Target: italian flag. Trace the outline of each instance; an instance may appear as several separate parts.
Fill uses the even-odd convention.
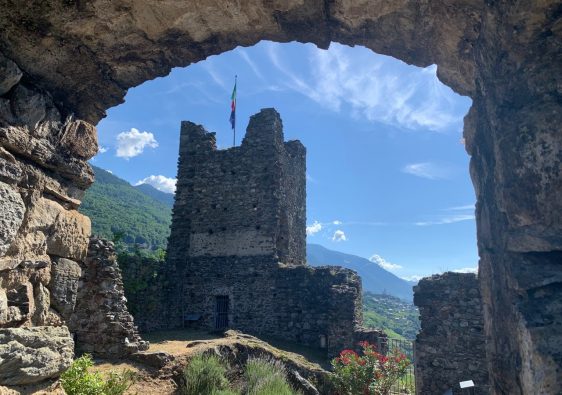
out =
[[[236,102],[236,88],[237,82],[235,77],[235,84],[232,92],[231,99],[231,109],[230,120],[231,126],[234,131],[235,128],[235,122]]]

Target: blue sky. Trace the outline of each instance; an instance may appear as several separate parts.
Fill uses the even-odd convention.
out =
[[[253,47],[237,49],[172,72],[169,76],[151,81],[129,91],[125,103],[108,111],[108,116],[99,123],[100,152],[91,162],[135,184],[143,180],[165,191],[173,191],[176,173],[180,120],[189,120],[204,125],[207,130],[216,132],[219,148],[229,148],[232,143],[232,132],[229,125],[230,99],[235,73],[238,77],[237,133],[239,142],[251,115],[266,107],[275,107],[282,116],[286,139],[300,139],[307,148],[307,193],[308,241],[333,249],[369,258],[403,278],[413,278],[449,270],[464,270],[477,267],[477,255],[474,210],[475,195],[468,173],[469,158],[462,143],[462,120],[471,103],[470,99],[458,95],[437,80],[435,66],[421,69],[359,47],[352,48],[333,43],[327,52],[310,44],[262,42]]]

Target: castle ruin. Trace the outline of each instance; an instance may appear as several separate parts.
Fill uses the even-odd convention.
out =
[[[264,109],[251,117],[245,138],[240,146],[222,150],[217,149],[214,133],[206,132],[202,126],[182,121],[177,186],[167,264],[176,281],[174,302],[169,305],[172,326],[185,326],[208,330],[238,329],[251,334],[281,338],[310,346],[328,349],[328,353],[334,353],[361,340],[382,335],[377,331],[361,331],[362,315],[361,280],[355,272],[339,267],[312,268],[306,264],[306,148],[298,141],[284,142],[281,118],[275,109]]]

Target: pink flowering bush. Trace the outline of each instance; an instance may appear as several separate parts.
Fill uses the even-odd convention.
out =
[[[343,350],[338,357],[332,360],[332,365],[334,373],[332,379],[338,395],[389,395],[392,385],[398,381],[406,372],[411,363],[405,355],[395,348],[386,355],[380,354],[375,350],[375,346],[365,342],[358,343],[362,349],[361,355],[352,350]]]

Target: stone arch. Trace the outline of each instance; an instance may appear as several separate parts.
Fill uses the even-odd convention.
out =
[[[480,286],[483,294],[491,378],[496,393],[556,393],[562,386],[560,343],[562,336],[560,254],[562,247],[562,207],[561,146],[562,100],[561,5],[555,0],[516,3],[478,0],[456,0],[449,2],[397,0],[253,0],[230,2],[203,0],[195,2],[159,1],[48,0],[31,2],[27,7],[2,6],[0,12],[0,52],[24,71],[20,85],[43,92],[59,113],[58,121],[66,120],[63,136],[85,137],[86,142],[77,145],[58,138],[48,124],[41,134],[29,129],[0,134],[3,158],[17,164],[25,158],[35,163],[54,181],[30,187],[58,196],[70,209],[79,203],[80,193],[92,180],[85,159],[95,154],[95,132],[91,126],[100,120],[106,109],[121,102],[128,88],[169,72],[172,67],[185,66],[241,45],[250,46],[261,40],[311,42],[323,48],[333,41],[351,45],[361,45],[419,66],[438,64],[438,77],[457,92],[472,97],[473,105],[465,120],[466,147],[471,158],[471,173],[477,196],[477,224],[480,259]],[[21,89],[16,94],[10,82],[0,104],[14,106],[14,102],[36,97]],[[18,119],[3,116],[2,126],[18,125]],[[20,259],[30,254],[24,242],[18,252]],[[50,144],[42,151],[33,148],[46,138]],[[36,232],[25,218],[28,233]],[[27,207],[36,206],[29,197]]]

